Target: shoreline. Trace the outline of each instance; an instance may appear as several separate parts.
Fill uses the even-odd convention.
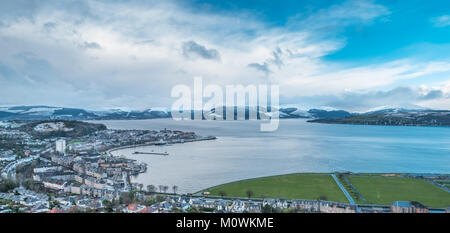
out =
[[[334,121],[330,121],[336,119],[322,118],[314,118],[292,117],[288,118],[278,118],[278,120],[303,120],[308,123],[322,124],[329,125],[346,125],[369,126],[378,126],[401,127],[415,127],[438,128],[450,128],[450,125],[436,125],[416,124],[407,124],[403,125],[393,124],[380,124],[372,123],[374,124],[360,123],[346,123]],[[83,120],[80,121],[93,122],[99,121],[97,122],[108,121],[134,121],[157,120],[167,120],[173,118],[168,117],[166,118],[159,118],[137,119],[101,119]],[[190,120],[193,121],[218,121],[216,120]],[[232,121],[251,121],[249,120],[229,120]],[[337,118],[340,119],[342,118]],[[263,121],[265,120],[260,120]]]

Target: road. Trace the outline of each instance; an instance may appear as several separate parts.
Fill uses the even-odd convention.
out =
[[[39,157],[37,156],[33,156],[29,157],[17,160],[7,165],[3,170],[1,175],[5,178],[8,178],[9,174],[11,174],[13,179],[14,177],[15,179],[15,170],[17,166],[28,163],[32,162],[35,159]]]
[[[330,174],[336,182],[350,203],[351,204],[356,204],[356,203],[344,187],[338,179],[335,174]]]

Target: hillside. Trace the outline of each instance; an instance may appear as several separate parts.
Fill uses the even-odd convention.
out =
[[[309,122],[320,123],[343,124],[373,125],[384,125],[407,126],[450,126],[450,111],[427,110],[419,111],[395,110],[379,111],[339,118],[317,119],[307,121]]]
[[[118,109],[106,110],[94,110],[94,111],[82,109],[45,106],[13,106],[11,107],[0,107],[0,120],[122,120],[145,119],[170,118],[172,115],[169,110],[158,108],[152,108],[140,111],[138,110],[126,111]],[[310,109],[301,109],[297,107],[280,107],[279,112],[279,118],[330,118],[343,117],[353,115],[347,111],[338,110]],[[211,109],[210,111],[204,111],[203,116],[206,117],[215,114],[215,110]],[[249,106],[243,109],[246,115],[245,119],[248,119],[249,111]],[[258,120],[262,114],[270,115],[273,113],[263,113],[261,110],[258,114]],[[228,107],[229,110],[237,110],[237,107]],[[194,116],[194,111],[192,111],[190,116]],[[237,118],[236,113],[233,115]],[[226,108],[224,106],[224,113]]]
[[[19,129],[26,132],[35,137],[43,138],[58,137],[78,137],[88,135],[94,132],[107,129],[105,125],[101,124],[97,124],[77,121],[59,120],[51,120],[49,121],[35,121],[27,122],[23,125],[18,128]]]

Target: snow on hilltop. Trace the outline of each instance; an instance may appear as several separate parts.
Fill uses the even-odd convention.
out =
[[[0,108],[0,121],[11,120],[116,120],[139,119],[171,118],[171,112],[169,108],[155,107],[143,110],[132,110],[123,108],[119,109],[99,110],[88,110],[73,108],[42,106],[4,106]],[[414,112],[418,114],[429,111],[436,111],[413,105],[400,107],[401,106],[384,106],[371,109],[365,112],[350,112],[325,106],[319,107],[315,107],[304,105],[289,104],[291,105],[282,105],[277,109],[273,108],[271,109],[278,112],[280,118],[337,118],[346,117],[354,115],[377,114],[401,114],[405,112]],[[216,115],[213,108],[209,111],[204,111],[204,116],[212,115]],[[270,116],[272,112],[266,113],[262,111],[258,113]],[[247,112],[251,109],[247,107],[243,109]],[[234,109],[231,107],[226,107],[227,109]],[[254,110],[256,107],[250,107]]]
[[[63,131],[67,132],[69,131],[73,131],[73,128],[67,128],[63,122],[45,122],[47,123],[42,123],[35,126],[34,129],[36,131],[40,133],[46,133],[56,131]]]

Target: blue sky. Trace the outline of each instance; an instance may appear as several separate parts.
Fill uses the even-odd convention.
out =
[[[360,24],[356,23],[343,28],[338,28],[339,32],[337,35],[332,35],[347,41],[346,46],[339,50],[326,56],[325,59],[332,61],[342,61],[371,62],[392,60],[411,55],[418,55],[425,59],[438,56],[449,57],[447,51],[438,51],[442,49],[449,49],[450,37],[450,30],[445,27],[438,27],[432,22],[434,18],[450,13],[450,1],[435,1],[425,4],[423,0],[398,1],[390,1],[373,1],[386,7],[389,13],[368,24]],[[303,1],[289,0],[281,2],[268,0],[256,1],[221,1],[191,0],[189,6],[192,11],[199,10],[214,13],[219,13],[247,12],[254,15],[269,25],[276,27],[289,27],[290,20],[297,17],[301,19],[333,5],[345,3],[346,1],[307,0]]]
[[[281,103],[317,107],[325,106],[353,111],[365,111],[382,106],[450,109],[450,1],[343,0],[335,1],[316,0],[290,1],[210,1],[202,0],[168,1],[118,0],[114,1],[96,0],[63,1],[7,0],[0,2],[0,91],[0,105],[49,105],[92,108],[115,108],[142,109],[157,106],[170,106],[174,100],[170,97],[170,89],[177,84],[192,84],[193,77],[200,76],[208,83],[221,85],[234,84],[280,84]]]
[[[432,4],[424,4],[424,1],[412,0],[414,1],[384,1],[388,3],[395,2],[387,5],[391,13],[383,19],[373,24],[361,28],[355,27],[350,27],[341,35],[347,38],[347,46],[341,50],[327,57],[330,59],[334,59],[338,60],[343,59],[353,60],[362,59],[393,59],[411,55],[422,57],[419,50],[423,49],[432,56],[443,56],[447,57],[447,54],[435,51],[432,45],[448,47],[450,32],[446,27],[437,27],[431,22],[433,18],[446,14],[450,8],[450,2],[446,1],[432,1]]]

